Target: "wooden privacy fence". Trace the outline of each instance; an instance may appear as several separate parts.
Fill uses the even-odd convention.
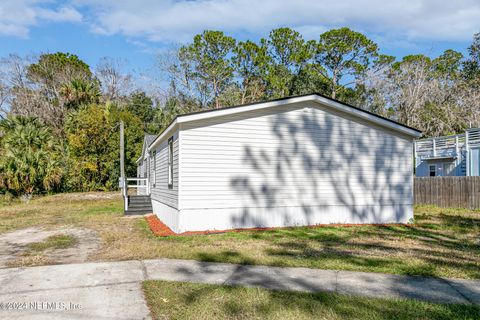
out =
[[[458,177],[418,177],[414,178],[414,204],[428,204],[437,205],[443,207],[455,207],[476,208],[480,208],[480,177],[469,177],[462,176]]]

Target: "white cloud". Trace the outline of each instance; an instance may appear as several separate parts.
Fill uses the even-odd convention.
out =
[[[42,22],[85,22],[93,33],[108,35],[123,35],[132,39],[156,41],[164,43],[190,41],[193,35],[201,32],[206,29],[219,29],[231,34],[253,37],[264,36],[273,28],[284,26],[295,28],[309,39],[316,38],[324,31],[335,27],[348,26],[356,30],[367,33],[371,37],[393,43],[406,43],[417,41],[469,41],[474,33],[480,31],[480,0],[414,0],[408,1],[396,0],[283,0],[152,0],[64,0],[0,0],[0,35],[27,37],[30,29]]]
[[[80,22],[82,19],[82,15],[75,9],[71,7],[62,7],[57,10],[38,9],[38,17],[45,20],[55,22]]]
[[[82,15],[73,6],[62,6],[51,0],[2,0],[0,3],[0,35],[7,36],[28,37],[30,28],[43,21],[46,22],[80,22],[82,19]]]
[[[391,38],[397,41],[426,40],[463,41],[471,39],[473,33],[480,31],[480,2],[476,0],[459,0],[455,1],[435,0],[400,1],[370,0],[204,0],[197,1],[185,0],[176,1],[170,0],[157,1],[152,0],[76,0],[75,4],[89,11],[89,22],[93,32],[104,34],[120,34],[132,37],[140,37],[155,41],[188,41],[195,34],[207,29],[217,29],[232,33],[263,35],[273,28],[281,26],[289,26],[305,33],[306,38],[317,37],[322,31],[335,27],[346,26],[384,38]]]

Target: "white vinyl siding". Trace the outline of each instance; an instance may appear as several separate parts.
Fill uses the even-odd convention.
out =
[[[174,133],[155,147],[152,152],[156,151],[156,174],[155,187],[151,189],[151,197],[152,199],[174,208],[178,208],[178,147],[179,143],[178,136],[178,131],[175,131]],[[173,137],[173,188],[168,188],[168,138]]]
[[[411,212],[404,211],[405,207],[411,209],[413,180],[412,169],[412,139],[395,132],[343,113],[321,106],[314,102],[302,102],[281,107],[181,124],[181,202],[179,207],[182,221],[184,211],[186,219],[191,220],[193,213],[205,212],[198,220],[212,220],[201,225],[215,225],[215,215],[207,212],[231,212],[230,216],[224,219],[226,227],[241,227],[243,221],[249,221],[242,226],[291,224],[344,222],[383,222],[387,220],[406,221],[411,217]],[[319,221],[318,212],[336,212],[343,212],[337,216],[337,220]],[[382,217],[384,211],[389,213],[389,217]]]

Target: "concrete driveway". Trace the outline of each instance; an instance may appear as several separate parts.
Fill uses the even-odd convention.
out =
[[[46,229],[39,227],[30,227],[0,234],[0,268],[7,267],[12,267],[20,265],[25,265],[25,262],[33,258],[41,258],[44,264],[57,264],[80,263],[87,261],[89,255],[93,253],[101,247],[101,240],[94,230],[83,228],[77,228],[67,227],[51,229]],[[29,252],[29,246],[35,243],[46,241],[46,238],[57,235],[65,235],[72,236],[76,242],[75,246],[64,248],[48,249],[41,252],[41,254],[36,253],[32,256]]]
[[[141,288],[141,283],[145,278],[142,263],[138,261],[126,261],[126,262],[74,264],[23,268],[0,269],[0,305],[0,310],[0,318],[5,319],[137,319],[150,319],[149,312],[145,302]]]
[[[314,292],[323,291],[374,297],[393,297],[410,298],[443,303],[471,303],[480,304],[480,281],[457,280],[399,276],[374,273],[351,272],[300,268],[285,268],[262,266],[247,266],[231,264],[209,263],[186,260],[159,259],[155,260],[90,263],[18,268],[0,269],[0,319],[151,319],[141,288],[141,282],[150,279],[264,287],[264,288]]]

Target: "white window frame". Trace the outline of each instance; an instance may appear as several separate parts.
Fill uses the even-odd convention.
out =
[[[429,164],[429,170],[428,172],[430,177],[434,177],[437,176],[437,168],[436,164]],[[433,171],[434,175],[433,176],[431,175],[432,171],[431,168],[432,170],[432,166],[434,170]]]
[[[168,173],[168,187],[169,189],[173,189],[173,137],[172,137],[168,139],[167,149],[167,153]]]
[[[153,166],[150,166],[153,168],[152,181],[152,185],[154,189],[156,186],[156,155],[157,153],[155,149],[153,152],[152,160],[153,162]]]

